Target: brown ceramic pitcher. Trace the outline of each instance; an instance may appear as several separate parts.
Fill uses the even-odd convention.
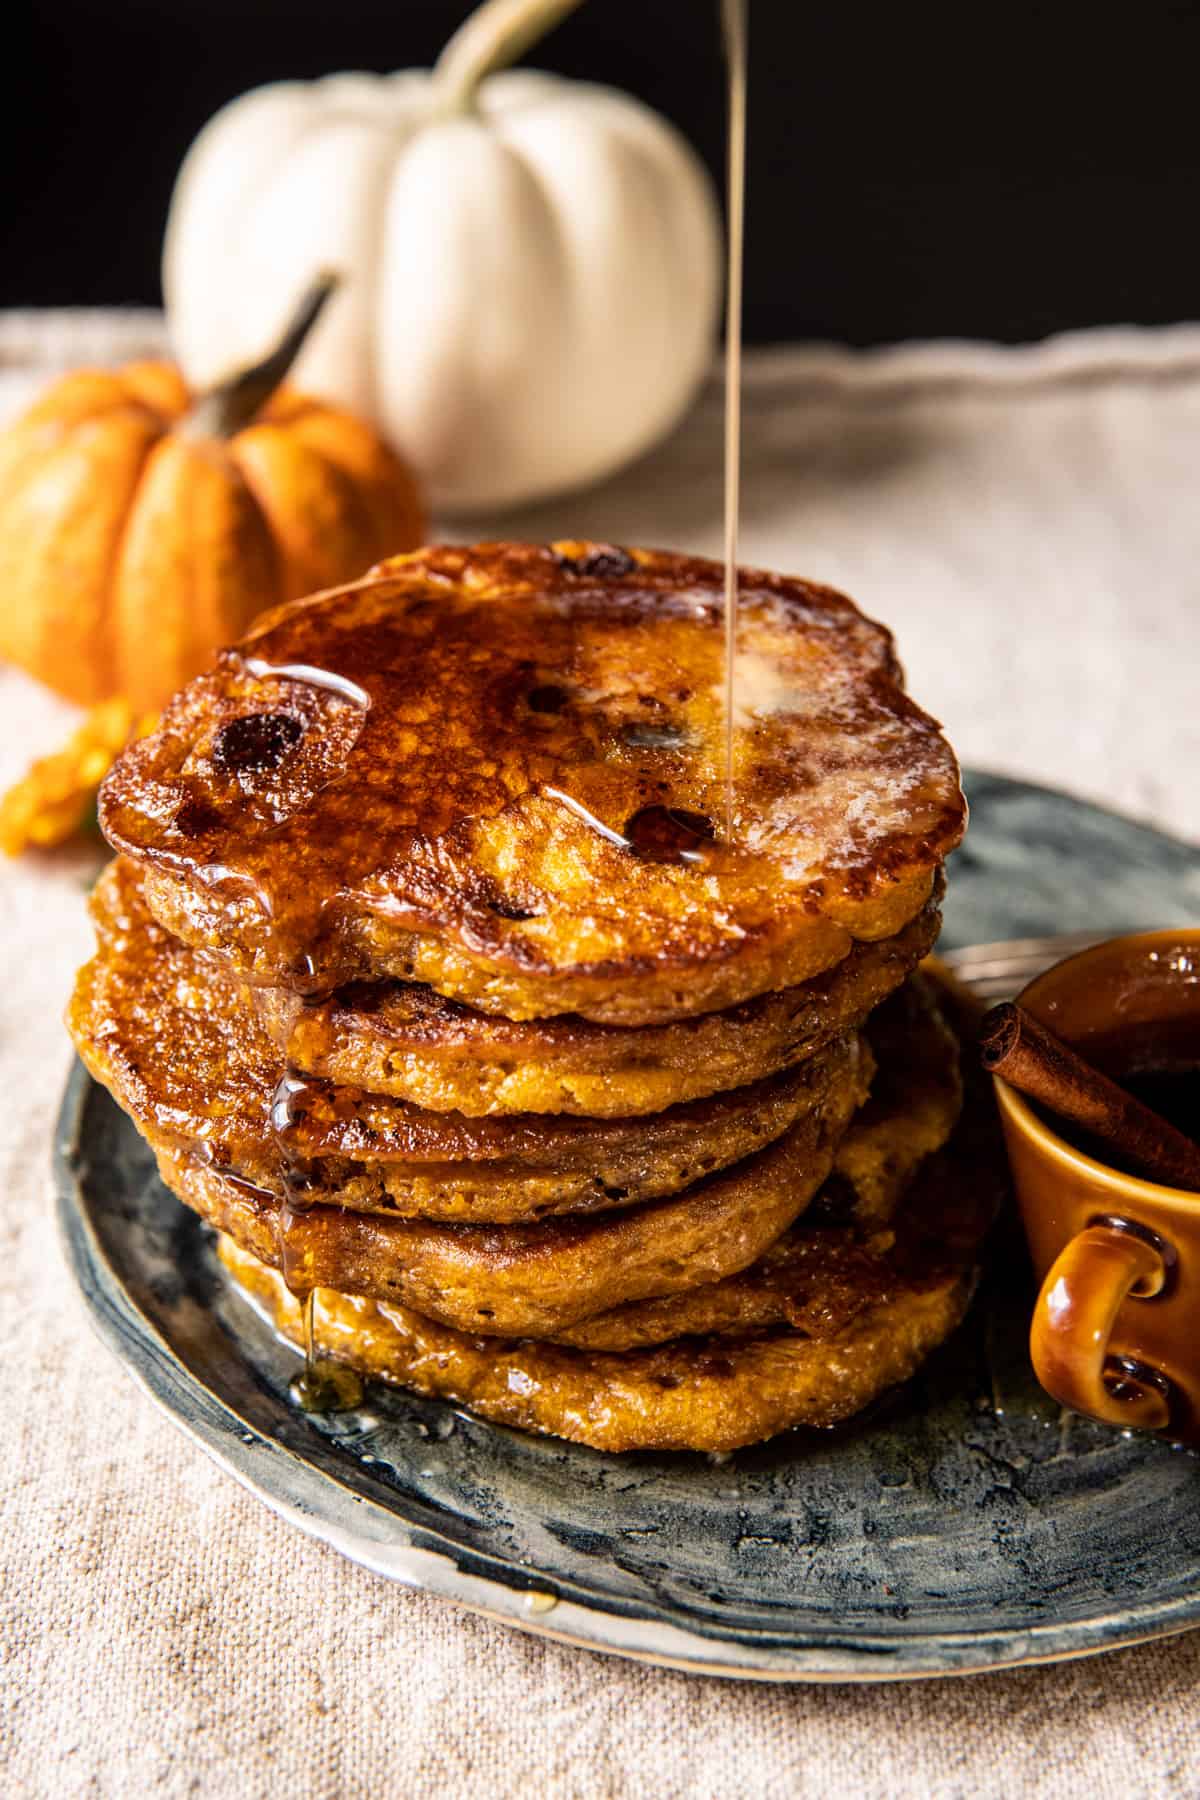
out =
[[[1072,1143],[1000,1077],[995,1080],[1000,1114],[1025,1229],[1040,1285],[1031,1328],[1031,1356],[1040,1383],[1062,1404],[1113,1426],[1157,1431],[1171,1439],[1200,1445],[1200,1196],[1123,1173]],[[1020,996],[1021,1004],[1039,1021],[1118,1081],[1137,1068],[1194,1068],[1200,1106],[1200,929],[1178,929],[1116,939],[1074,956],[1034,980]]]

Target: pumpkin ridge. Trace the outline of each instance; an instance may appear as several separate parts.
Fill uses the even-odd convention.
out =
[[[369,559],[372,563],[394,553],[395,542],[421,541],[425,521],[415,488],[402,464],[370,428],[353,418],[334,412],[315,401],[302,414],[288,417],[288,431],[343,476],[370,517],[373,541]]]
[[[277,584],[264,597],[254,578],[265,564],[274,583],[276,567],[270,529],[223,446],[209,442],[188,442],[170,433],[161,442],[157,458],[145,475],[129,520],[124,552],[112,595],[116,635],[123,648],[122,678],[127,692],[141,705],[150,706],[170,687],[178,669],[203,667],[219,643],[245,630],[258,611],[278,595]],[[255,547],[231,537],[243,523],[259,540]],[[138,623],[152,620],[155,625],[147,638]],[[217,571],[210,583],[203,580],[208,571]]]
[[[263,421],[242,432],[228,447],[230,455],[266,518],[281,561],[283,577],[279,596],[285,601],[303,596],[314,589],[333,585],[328,573],[333,564],[343,567],[351,560],[345,553],[347,543],[362,546],[362,573],[372,561],[373,520],[363,512],[346,473],[285,430]],[[336,543],[329,543],[321,529],[312,530],[307,511],[292,495],[306,472],[295,467],[298,451],[314,465],[303,485],[312,486],[311,473],[335,477]],[[358,506],[358,522],[345,530]]]
[[[236,438],[219,448],[230,480],[244,497],[256,531],[266,551],[266,559],[270,569],[271,590],[237,626],[239,633],[243,633],[266,610],[270,610],[286,598],[286,566],[271,520],[236,456]],[[217,630],[211,634],[208,641],[216,648],[223,647],[229,635],[223,621]]]
[[[148,440],[143,454],[139,460],[129,502],[114,537],[102,583],[103,591],[109,594],[111,607],[121,566],[124,547],[128,539],[132,523],[137,513],[142,485],[151,461],[164,442],[165,433],[157,438]],[[101,622],[97,631],[104,672],[102,686],[104,692],[127,692],[123,639],[104,629]]]
[[[14,463],[16,478],[0,502],[0,577],[7,586],[0,639],[5,655],[35,675],[54,667],[58,690],[77,703],[90,706],[112,693],[113,659],[107,637],[108,595],[112,572],[112,543],[120,540],[149,455],[161,437],[145,408],[128,408],[77,419],[30,458]],[[51,515],[45,515],[34,497],[40,483],[54,480],[56,504]],[[81,543],[90,550],[103,543],[104,561],[97,577],[93,561],[80,556]]]
[[[156,474],[155,465],[173,454],[174,442],[168,429],[153,447],[141,469],[139,483],[127,512],[119,538],[119,547],[110,572],[111,607],[117,628],[113,635],[112,666],[109,671],[109,683],[118,691],[133,693],[139,688],[141,678],[133,665],[144,649],[139,639],[130,643],[131,633],[125,629],[127,616],[134,612],[136,608],[126,606],[123,597],[126,587],[140,571],[136,562],[131,570],[132,549],[146,529],[142,517],[149,504],[146,497],[149,484]],[[161,635],[165,623],[161,610],[155,618],[155,631]],[[188,576],[180,573],[176,582],[186,581]],[[190,558],[183,558],[184,564],[190,567]],[[190,511],[190,495],[186,504]]]
[[[52,425],[62,432],[99,420],[132,405],[146,411],[122,386],[120,370],[89,368],[66,374],[53,381],[16,419],[11,430],[36,434]]]
[[[107,424],[126,418],[135,419],[149,413],[153,423],[158,423],[152,410],[135,401],[115,399],[113,404],[97,412],[57,421],[50,413],[35,418],[31,413],[16,419],[4,436],[0,456],[0,510],[17,497],[20,488],[40,471],[45,462],[62,451],[69,443],[74,432],[103,422]]]
[[[124,366],[118,374],[131,399],[151,412],[162,424],[164,430],[170,429],[188,408],[187,388],[175,366],[163,359],[143,359]]]

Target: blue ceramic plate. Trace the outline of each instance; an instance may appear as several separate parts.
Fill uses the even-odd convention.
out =
[[[1129,1439],[1062,1412],[1035,1387],[1024,1348],[1031,1293],[1019,1247],[1002,1233],[989,1278],[965,1325],[911,1384],[838,1433],[796,1433],[720,1461],[684,1455],[612,1457],[486,1425],[447,1406],[372,1387],[360,1411],[316,1421],[293,1410],[285,1394],[297,1360],[223,1277],[204,1228],[159,1184],[148,1149],[108,1098],[77,1068],[65,1095],[56,1153],[65,1252],[101,1335],[158,1404],[237,1479],[299,1527],[381,1574],[564,1641],[692,1670],[757,1678],[877,1680],[1009,1666],[1098,1651],[1200,1624],[1200,1462],[1152,1441]],[[944,948],[1078,930],[1115,932],[1200,919],[1200,865],[1189,847],[1063,795],[978,774],[968,781],[973,813],[969,844],[953,861]]]

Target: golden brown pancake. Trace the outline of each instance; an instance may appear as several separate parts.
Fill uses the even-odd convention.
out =
[[[820,1217],[835,1223],[850,1219],[863,1226],[887,1224],[912,1175],[925,1157],[945,1143],[959,1118],[963,1100],[962,1051],[964,1042],[955,1008],[942,980],[927,967],[870,1015],[866,1033],[876,1066],[869,1097],[839,1145],[832,1175],[821,1195]]]
[[[857,1028],[931,949],[941,923],[936,896],[894,938],[856,945],[834,968],[804,984],[717,1012],[639,1028],[600,1025],[575,1015],[516,1022],[481,1013],[422,985],[403,983],[358,983],[311,1004],[278,988],[242,989],[243,1003],[252,1005],[291,1066],[335,1083],[397,1096],[429,1110],[456,1110],[467,1115],[553,1112],[610,1119],[650,1113],[756,1081],[811,1056],[834,1037]]]
[[[802,1064],[745,1088],[672,1107],[658,1116],[591,1120],[564,1115],[467,1116],[422,1110],[399,1100],[281,1074],[279,1054],[249,1009],[237,1005],[185,945],[165,934],[145,912],[131,867],[120,858],[99,881],[91,902],[99,940],[97,954],[79,973],[67,1020],[82,1058],[156,1147],[202,1152],[213,1164],[280,1195],[287,1188],[348,1207],[436,1219],[506,1223],[566,1212],[599,1210],[671,1193],[756,1151],[829,1102],[833,1089],[858,1076],[858,1052],[852,1035],[832,1040]]]
[[[813,1293],[831,1296],[825,1310],[818,1297],[792,1327],[742,1337],[685,1337],[652,1348],[615,1353],[463,1334],[402,1307],[321,1292],[316,1313],[316,1338],[320,1349],[368,1375],[464,1405],[494,1422],[566,1438],[604,1451],[657,1450],[731,1451],[797,1425],[829,1427],[857,1412],[887,1388],[907,1379],[962,1319],[974,1285],[978,1255],[1003,1189],[1003,1159],[991,1120],[977,1113],[919,1172],[898,1221],[895,1241],[885,1255],[871,1255],[847,1233],[823,1232],[812,1270]],[[268,1307],[284,1334],[299,1342],[299,1308],[274,1273],[224,1239],[219,1253],[239,1282]]]
[[[147,900],[162,925],[191,944],[217,950],[256,982],[314,993],[360,978],[416,980],[480,1009],[518,1019],[574,1012],[601,1022],[641,1026],[715,1010],[813,978],[863,942],[894,936],[926,905],[940,861],[961,837],[965,814],[953,755],[937,727],[906,695],[890,635],[831,589],[746,569],[741,575],[734,818],[726,843],[720,565],[695,558],[578,544],[547,547],[512,545],[429,549],[385,564],[360,583],[277,610],[169,704],[158,731],[126,751],[103,786],[99,814],[109,841],[148,866]]]
[[[776,1144],[673,1197],[596,1215],[498,1227],[430,1223],[321,1206],[281,1219],[281,1202],[209,1165],[157,1145],[160,1171],[166,1184],[205,1219],[267,1265],[286,1266],[292,1288],[326,1287],[410,1306],[455,1328],[534,1337],[550,1336],[579,1319],[630,1301],[715,1281],[754,1262],[798,1217],[830,1170],[835,1146],[865,1091],[850,1069],[824,1106],[806,1115]]]
[[[785,1324],[827,1336],[831,1320],[848,1320],[871,1289],[870,1271],[895,1240],[888,1228],[922,1162],[946,1143],[959,1120],[962,1101],[959,1041],[943,1020],[940,993],[933,981],[918,975],[870,1017],[867,1033],[877,1064],[870,1095],[837,1145],[832,1173],[811,1207],[752,1267],[723,1280],[676,1295],[635,1302],[583,1321],[555,1336],[555,1341],[590,1349],[622,1351],[689,1335],[739,1333]]]

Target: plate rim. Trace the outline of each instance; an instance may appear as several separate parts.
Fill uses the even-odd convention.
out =
[[[251,1424],[174,1351],[130,1294],[104,1251],[83,1196],[85,1175],[78,1152],[80,1128],[91,1096],[104,1092],[76,1058],[66,1085],[54,1135],[53,1161],[60,1246],[95,1333],[156,1407],[223,1470],[285,1521],[372,1573],[452,1602],[468,1611],[554,1642],[686,1673],[756,1681],[863,1684],[967,1675],[1075,1659],[1174,1635],[1200,1624],[1200,1570],[1194,1594],[1085,1619],[955,1632],[839,1633],[835,1627],[788,1633],[767,1628],[733,1636],[642,1615],[638,1606],[618,1611],[601,1595],[581,1599],[553,1592],[559,1584],[498,1557],[483,1559],[486,1573],[465,1567],[451,1540],[416,1542],[439,1536],[407,1516],[401,1496],[387,1506]],[[356,1530],[351,1520],[329,1516],[334,1494],[370,1528]]]
[[[636,1601],[615,1609],[609,1597],[555,1581],[502,1556],[467,1550],[408,1515],[400,1494],[383,1503],[299,1450],[260,1431],[190,1368],[133,1298],[105,1253],[84,1198],[86,1159],[78,1155],[80,1130],[91,1095],[103,1091],[76,1058],[63,1094],[52,1143],[59,1245],[94,1332],[156,1407],[223,1470],[279,1517],[368,1571],[539,1638],[648,1665],[719,1678],[804,1684],[865,1684],[969,1675],[1078,1659],[1169,1637],[1200,1625],[1200,1564],[1194,1591],[1168,1600],[1151,1600],[1075,1620],[954,1631],[839,1632],[834,1624],[790,1633],[771,1627],[711,1631],[653,1616]],[[1050,797],[1112,818],[1182,851],[1196,853],[1188,839],[1082,794],[988,769],[963,771],[968,780]]]

